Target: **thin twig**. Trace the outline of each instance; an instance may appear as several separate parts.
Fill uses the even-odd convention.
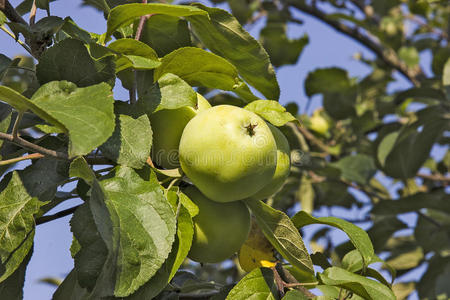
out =
[[[38,225],[46,223],[66,216],[71,214],[75,212],[77,208],[81,206],[81,204],[74,207],[68,208],[70,209],[63,210],[54,214],[37,218],[35,223]]]
[[[314,144],[320,149],[329,155],[331,155],[330,150],[329,152],[328,146],[314,136],[309,130],[304,127],[300,126],[297,126],[297,129],[310,141]]]
[[[24,114],[24,112],[23,111],[19,111],[17,115],[16,119],[13,126],[12,133],[13,138],[18,138],[19,136],[18,134],[19,124]]]
[[[316,18],[332,27],[336,30],[354,39],[376,54],[387,65],[399,72],[412,83],[416,86],[420,85],[420,79],[424,77],[423,72],[420,68],[409,68],[405,63],[400,60],[394,50],[390,48],[384,47],[359,31],[358,28],[352,28],[336,20],[329,18],[326,13],[317,8],[304,3],[305,2],[292,0],[288,2],[288,3],[297,9],[307,14]]]
[[[429,174],[418,173],[417,176],[423,179],[434,181],[440,181],[446,183],[450,183],[450,177],[446,177],[439,174],[435,174],[427,175]]]
[[[6,0],[3,7],[0,6],[0,9],[10,21],[23,24],[24,25],[28,26],[27,22],[21,17],[10,3],[8,0]]]
[[[37,10],[36,1],[37,0],[33,0],[33,2],[32,7],[30,12],[29,23],[31,26],[35,24],[35,19]]]
[[[20,157],[0,161],[0,166],[2,166],[11,164],[19,162],[24,160],[35,159],[43,158],[45,156],[42,154],[38,153],[35,153],[31,154]]]
[[[53,150],[48,149],[32,143],[27,141],[19,136],[15,137],[13,135],[0,132],[0,139],[3,140],[13,143],[21,147],[34,152],[40,153],[44,155],[60,159],[64,159],[67,160],[69,159],[67,154],[62,152],[60,152]]]
[[[16,36],[12,33],[3,25],[2,26],[1,24],[0,29],[6,33],[15,40],[31,55],[33,55],[31,48],[22,41],[20,39],[16,39]]]

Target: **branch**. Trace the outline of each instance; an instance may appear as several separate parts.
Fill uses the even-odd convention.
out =
[[[330,155],[332,155],[329,150],[327,145],[323,143],[323,142],[315,137],[309,130],[304,127],[296,125],[297,129],[310,141],[327,154]]]
[[[24,156],[0,161],[0,166],[8,165],[11,164],[19,162],[24,160],[33,159],[37,159],[42,158],[45,156],[42,154],[38,153],[34,153]]]
[[[450,177],[446,177],[439,174],[430,175],[426,174],[418,173],[417,176],[423,179],[434,181],[437,181],[444,182],[444,184],[446,184],[450,183]]]
[[[8,0],[2,0],[0,3],[0,11],[2,11],[9,20],[13,22],[20,23],[24,25],[28,26],[27,22],[18,14],[14,7],[10,4]]]
[[[390,48],[386,48],[360,32],[357,27],[355,29],[328,17],[327,14],[316,8],[308,5],[299,1],[291,0],[287,2],[299,10],[307,14],[316,18],[332,27],[337,31],[350,37],[357,41],[376,54],[386,65],[398,71],[412,83],[416,86],[419,86],[421,77],[424,77],[422,70],[420,68],[414,69],[408,68],[398,57],[394,50]]]
[[[76,206],[65,210],[60,211],[52,215],[44,216],[40,217],[35,220],[36,225],[44,224],[45,223],[64,217],[73,213],[74,213],[77,208],[81,206],[81,204]]]
[[[0,132],[0,139],[3,140],[13,143],[23,148],[48,156],[60,159],[68,160],[69,159],[67,154],[65,153],[52,150],[45,148],[27,141],[22,138],[18,136],[15,137],[12,135]]]

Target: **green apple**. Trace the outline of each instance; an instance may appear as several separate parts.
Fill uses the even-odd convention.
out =
[[[290,172],[290,149],[289,144],[287,139],[281,131],[276,127],[268,123],[267,123],[275,139],[277,147],[277,164],[275,172],[270,182],[255,194],[249,198],[259,200],[265,199],[269,197],[279,191],[283,185]]]
[[[152,160],[164,168],[169,169],[179,167],[178,154],[178,149],[181,136],[184,128],[189,121],[200,111],[210,108],[211,106],[203,96],[197,93],[197,107],[184,107],[176,109],[168,109],[160,110],[150,115],[150,120],[153,132],[152,156]]]
[[[201,112],[186,125],[181,138],[179,149],[180,163],[183,171],[205,196],[217,202],[230,202],[250,197],[265,186],[271,180],[276,168],[277,149],[275,140],[266,122],[260,117],[254,113],[238,107],[229,105],[219,105]]]
[[[310,119],[310,124],[309,128],[317,133],[324,135],[329,131],[330,125],[326,118],[322,116],[321,109],[318,109],[313,112],[313,114]]]
[[[250,230],[251,223],[250,214],[245,204],[241,201],[237,201],[229,203],[220,203],[210,200],[203,195],[197,188],[190,186],[183,191],[199,208],[199,213],[193,218],[194,228],[194,234],[191,248],[188,257],[194,261],[208,263],[214,263],[222,261],[228,258],[238,251],[247,238]]]

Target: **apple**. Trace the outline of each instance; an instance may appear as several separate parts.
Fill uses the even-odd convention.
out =
[[[238,107],[229,105],[219,105],[201,112],[188,122],[184,130],[180,141],[179,154],[181,168],[187,176],[198,188],[208,198],[218,202],[227,202],[239,200],[250,197],[265,186],[271,180],[276,168],[277,152],[276,142],[266,122],[260,117],[254,113]]]
[[[277,163],[275,172],[272,177],[271,181],[254,195],[249,198],[259,200],[265,199],[269,197],[279,191],[283,185],[290,172],[290,149],[289,144],[287,139],[281,131],[276,127],[268,123],[267,123],[275,139],[277,147]]]
[[[241,201],[237,201],[228,203],[219,203],[206,198],[195,186],[191,186],[182,191],[199,207],[199,213],[193,218],[194,228],[194,234],[191,248],[188,257],[192,260],[199,262],[210,263],[216,263],[227,259],[238,251],[247,238],[251,227],[251,220],[249,211],[245,204]]]
[[[309,128],[317,133],[324,135],[329,131],[330,125],[327,119],[323,116],[322,115],[322,109],[318,109],[313,112],[313,114],[310,119],[310,124]]]
[[[178,149],[181,136],[184,128],[189,121],[200,111],[210,108],[211,106],[203,96],[197,93],[197,107],[183,107],[176,109],[166,109],[157,111],[149,116],[153,133],[152,156],[152,160],[164,168],[170,169],[179,167],[178,154]]]

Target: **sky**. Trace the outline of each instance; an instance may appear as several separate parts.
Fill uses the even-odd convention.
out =
[[[347,70],[352,77],[362,77],[370,73],[370,68],[352,58],[355,53],[362,53],[363,57],[372,58],[373,54],[351,39],[336,32],[328,26],[306,15],[297,12],[293,15],[303,20],[305,25],[293,25],[288,28],[288,36],[297,38],[307,32],[310,41],[304,50],[296,65],[280,67],[277,71],[277,75],[281,90],[280,103],[296,102],[300,107],[300,111],[304,112],[307,100],[303,87],[303,83],[308,73],[318,68],[333,67],[340,67]],[[34,252],[28,267],[24,290],[24,300],[49,300],[54,291],[54,287],[38,281],[45,277],[64,278],[73,267],[73,262],[69,250],[72,240],[69,223],[70,215],[63,218],[38,226],[36,230]],[[106,22],[101,14],[92,8],[80,6],[81,1],[59,1],[51,2],[51,14],[63,17],[70,16],[80,27],[96,33],[103,33],[106,28]],[[0,32],[0,52],[11,57],[20,54],[26,54],[25,50],[12,39],[3,32]],[[403,89],[409,86],[405,79],[396,74],[397,81],[390,86],[389,90]],[[51,213],[71,207],[82,202],[76,199],[65,202],[50,212]],[[114,91],[114,98],[119,99],[125,99],[128,94],[118,84]],[[320,96],[315,96],[307,113],[311,114],[313,110],[321,106]],[[256,24],[250,32],[255,36],[262,24]],[[337,234],[334,238],[341,241],[345,238],[345,234]],[[414,216],[406,216],[405,220],[414,224]],[[11,2],[15,7],[20,1],[12,0]],[[39,10],[37,19],[45,15]],[[421,58],[425,62],[430,59],[425,55]],[[417,299],[417,295],[413,295],[409,299]],[[67,185],[67,189],[74,187]],[[22,163],[21,168],[26,166]]]

